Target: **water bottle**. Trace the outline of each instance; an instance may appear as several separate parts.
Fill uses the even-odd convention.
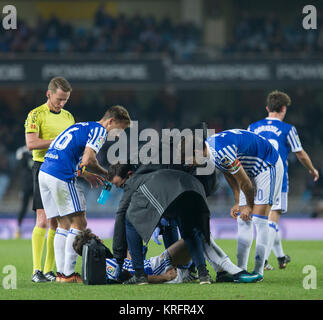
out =
[[[112,184],[109,182],[104,182],[105,184],[105,186],[104,186],[98,199],[97,202],[103,205],[105,205],[106,202],[108,198],[110,191],[112,187]]]

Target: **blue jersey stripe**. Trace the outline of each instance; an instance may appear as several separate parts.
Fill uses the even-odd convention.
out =
[[[79,199],[75,185],[75,180],[72,180],[71,188],[74,194],[77,207],[80,212],[81,208]]]
[[[71,184],[69,183],[68,182],[68,186],[70,194],[72,201],[72,202],[75,212],[77,212],[76,206],[74,198],[74,195],[71,189]]]

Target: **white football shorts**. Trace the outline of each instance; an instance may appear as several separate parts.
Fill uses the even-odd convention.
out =
[[[169,269],[173,268],[172,264],[170,259],[166,259],[165,256],[164,251],[161,255],[152,257],[149,259],[152,273],[154,275],[158,275],[166,273]]]
[[[71,182],[67,182],[59,179],[40,170],[39,175],[39,183],[41,196],[45,212],[48,219],[53,218],[59,216],[65,216],[77,212],[86,211],[86,202],[85,197],[81,188],[76,180],[72,180]]]
[[[287,212],[288,208],[288,192],[282,192],[281,195],[281,200],[279,205],[273,205],[271,209],[272,210],[278,210],[283,212],[281,213],[283,213]]]
[[[254,204],[261,205],[266,205],[264,204],[272,205],[272,210],[277,210],[273,208],[277,208],[282,206],[281,200],[282,202],[282,183],[284,170],[282,161],[280,157],[279,157],[275,165],[269,167],[264,171],[259,174],[255,177],[251,178],[251,182],[253,183],[255,193],[254,198]],[[239,206],[246,206],[246,199],[244,194],[241,190],[240,193]]]

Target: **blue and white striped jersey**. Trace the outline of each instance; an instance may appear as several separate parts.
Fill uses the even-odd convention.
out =
[[[162,255],[150,258],[144,260],[144,270],[147,275],[159,275],[165,273],[167,269],[172,265],[170,259],[164,259],[163,253]],[[108,280],[115,280],[118,273],[118,265],[115,259],[106,259],[106,275]],[[122,269],[134,274],[135,270],[133,268],[132,260],[125,259],[123,264]]]
[[[291,125],[276,118],[266,118],[251,124],[248,128],[248,130],[260,135],[264,137],[269,140],[279,153],[284,165],[284,174],[282,191],[287,193],[288,187],[288,156],[290,152],[297,152],[303,150],[302,145],[295,127]]]
[[[45,156],[45,160],[40,169],[41,170],[63,181],[69,181],[75,177],[78,165],[82,158],[85,147],[91,147],[97,154],[106,140],[107,134],[106,130],[99,122],[80,122],[71,126],[61,133],[51,144]]]
[[[234,174],[240,170],[241,164],[249,177],[254,177],[265,170],[270,166],[274,166],[279,158],[279,154],[269,142],[264,138],[246,130],[238,129],[234,129],[221,132],[211,136],[206,141],[207,145],[210,151],[211,158],[214,162],[216,167],[220,170]]]

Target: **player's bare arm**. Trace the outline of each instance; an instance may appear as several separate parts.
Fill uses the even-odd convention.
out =
[[[101,175],[106,176],[108,172],[101,166],[100,165],[96,157],[96,151],[89,147],[86,147],[82,158],[82,165],[83,165],[94,173]]]
[[[47,149],[53,140],[45,140],[40,138],[38,133],[36,132],[32,132],[34,133],[27,133],[25,134],[26,144],[29,151],[36,149]]]
[[[239,185],[237,181],[231,174],[224,172],[224,176],[226,180],[231,188],[232,189],[235,201],[235,203],[233,207],[231,208],[230,212],[231,216],[235,219],[237,219],[239,210],[239,201],[240,189]]]
[[[158,283],[162,283],[168,281],[170,281],[176,278],[177,274],[177,272],[175,268],[171,268],[173,269],[170,269],[166,272],[164,274],[158,275],[148,275],[148,281],[149,283],[153,283],[157,284]]]
[[[303,166],[309,170],[309,172],[313,177],[314,181],[317,181],[319,178],[319,174],[318,170],[314,167],[310,158],[304,149],[295,153],[298,159],[302,164]]]
[[[247,205],[242,207],[240,207],[240,218],[243,220],[247,221],[251,219],[251,215],[254,203],[254,189],[251,181],[242,166],[241,167],[233,176],[238,184],[240,188],[243,192],[246,198]]]

